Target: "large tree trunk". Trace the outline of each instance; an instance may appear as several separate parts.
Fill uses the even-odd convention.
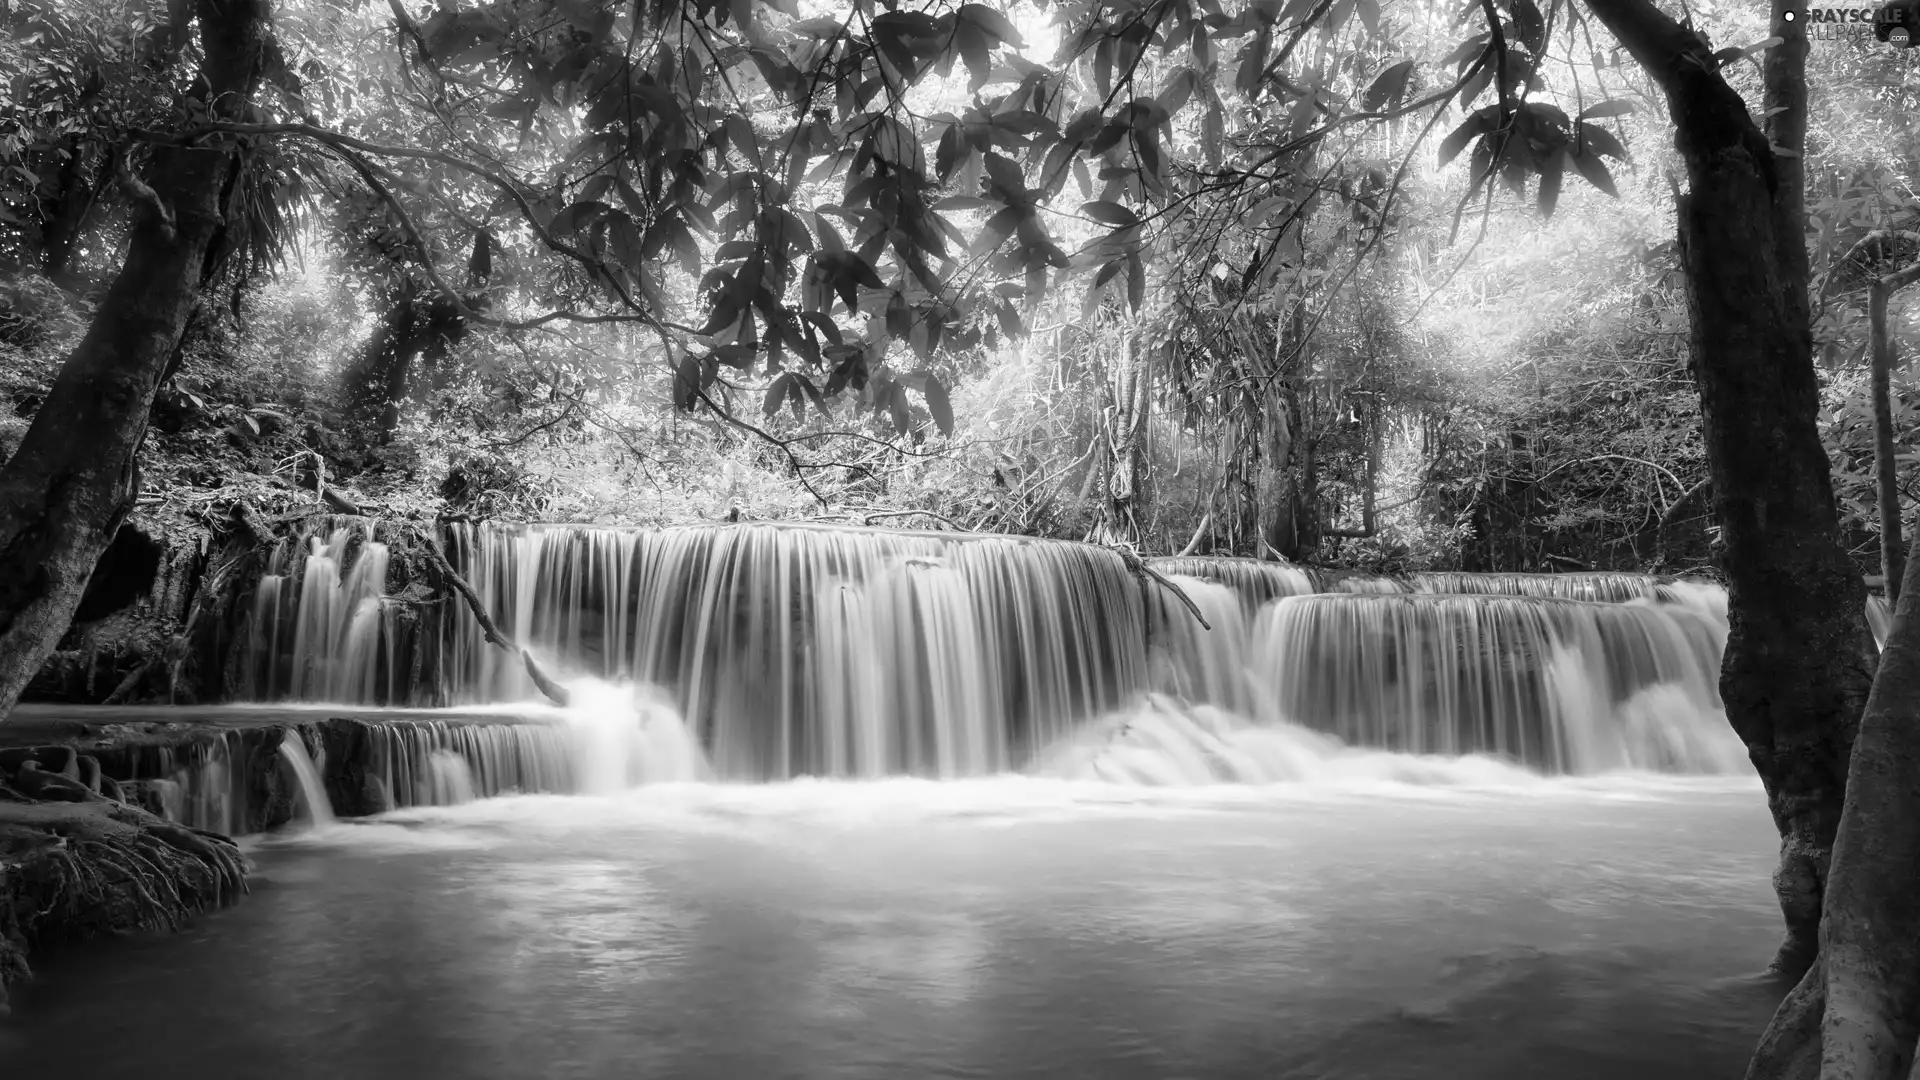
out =
[[[1691,189],[1678,210],[1692,326],[1691,355],[1700,390],[1713,503],[1722,534],[1731,626],[1721,683],[1726,709],[1765,784],[1783,848],[1774,881],[1788,928],[1774,969],[1795,977],[1812,965],[1832,846],[1840,818],[1849,749],[1870,681],[1872,652],[1863,617],[1864,587],[1840,546],[1831,480],[1816,426],[1817,392],[1807,302],[1808,278],[1797,152],[1776,156],[1739,96],[1728,87],[1706,41],[1643,0],[1588,0],[1589,7],[1660,84],[1668,99]],[[1769,98],[1795,74],[1769,62]],[[1775,32],[1798,33],[1776,13]],[[1786,59],[1800,63],[1804,41]]]
[[[223,234],[223,194],[234,178],[234,158],[227,149],[156,146],[150,188],[131,181],[138,210],[125,262],[83,340],[66,361],[17,451],[0,470],[0,718],[9,713],[25,686],[68,628],[97,561],[132,508],[139,487],[135,455],[144,435],[151,401],[198,296]],[[239,117],[252,96],[268,26],[267,0],[198,0],[204,59],[196,95],[205,95],[215,116]]]
[[[1748,1080],[1908,1080],[1920,1031],[1920,783],[1920,624],[1914,593],[1920,586],[1920,536],[1915,539],[1894,620],[1854,743],[1843,811],[1833,852],[1820,930],[1820,959],[1777,1011],[1750,1064]]]

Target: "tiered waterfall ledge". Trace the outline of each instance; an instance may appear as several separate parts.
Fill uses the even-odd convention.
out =
[[[351,817],[514,790],[570,791],[571,757],[563,731],[542,714],[225,707],[127,708],[26,705],[0,726],[0,1016],[7,1012],[6,986],[28,975],[27,954],[40,944],[176,928],[195,915],[235,902],[247,889],[248,863],[231,837],[266,832],[315,813],[302,794],[293,758],[315,763],[333,813]]]

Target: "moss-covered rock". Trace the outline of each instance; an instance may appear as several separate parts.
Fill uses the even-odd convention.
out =
[[[0,783],[0,1015],[7,1013],[7,985],[28,976],[28,952],[43,943],[176,928],[196,914],[232,903],[247,890],[247,861],[227,837],[170,823],[145,810],[93,793],[84,783],[28,762],[15,775],[16,784]],[[34,800],[23,791],[21,782],[55,798]]]

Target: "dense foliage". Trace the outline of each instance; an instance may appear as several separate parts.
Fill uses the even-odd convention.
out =
[[[1709,558],[1705,466],[1685,348],[1687,320],[1671,244],[1672,165],[1650,88],[1580,11],[1563,5],[1095,0],[1027,5],[612,4],[562,0],[423,5],[307,0],[280,5],[268,89],[246,123],[183,122],[194,45],[159,2],[16,3],[0,109],[0,389],[26,418],[113,271],[151,146],[236,133],[249,152],[250,245],[195,321],[155,409],[148,508],[190,513],[342,485],[353,499],[399,511],[642,523],[746,515],[1001,530],[1375,566],[1700,568]],[[1864,280],[1915,257],[1910,67],[1866,37],[1815,43],[1810,241],[1821,282],[1831,452],[1864,569],[1873,546],[1871,410],[1864,396]],[[1743,9],[1695,10],[1716,41],[1754,44],[1765,28]],[[1734,82],[1758,78],[1746,52],[1719,54]],[[25,421],[0,423],[0,451]]]

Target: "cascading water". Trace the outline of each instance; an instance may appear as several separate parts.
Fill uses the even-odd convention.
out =
[[[1243,716],[1252,714],[1254,683],[1247,665],[1249,611],[1243,604],[1244,595],[1217,581],[1175,576],[1169,578],[1205,617],[1205,625],[1162,589],[1152,593],[1155,639],[1152,659],[1154,687],[1179,699],[1217,707]]]
[[[279,544],[257,586],[248,626],[249,652],[243,674],[243,696],[255,700],[289,700],[397,704],[406,698],[408,670],[395,653],[402,637],[396,605],[386,596],[390,545],[374,540],[370,524],[356,519],[325,519],[322,535],[300,536]]]
[[[1719,587],[1623,574],[1372,577],[1240,559],[1151,559],[1187,595],[1207,625],[1163,588],[1131,576],[1117,553],[1093,546],[1015,538],[777,525],[706,526],[656,530],[448,525],[447,552],[509,638],[530,648],[573,688],[574,709],[521,708],[541,721],[526,726],[413,722],[370,733],[367,771],[385,806],[400,807],[513,791],[603,791],[660,779],[982,775],[1058,762],[1098,745],[1102,775],[1281,778],[1326,736],[1356,747],[1426,755],[1497,755],[1549,773],[1631,768],[1718,772],[1747,766],[1721,715],[1715,683],[1727,616]],[[374,704],[485,706],[541,699],[516,655],[489,644],[463,609],[442,607],[431,631],[408,631],[384,591],[391,553],[366,523],[340,518],[281,554],[258,592],[249,665],[257,696]],[[1113,764],[1114,731],[1134,750],[1149,731],[1163,768]]]
[[[1322,591],[1321,584],[1312,570],[1291,564],[1242,558],[1194,557],[1166,557],[1147,560],[1149,565],[1162,574],[1196,579],[1226,586],[1242,599],[1250,611],[1271,600],[1281,597],[1310,594]]]
[[[1428,594],[1401,596],[1325,595],[1284,599],[1264,609],[1253,632],[1253,667],[1263,674],[1262,718],[1328,731],[1349,743],[1420,753],[1497,753],[1555,772],[1590,772],[1620,767],[1720,772],[1742,754],[1718,709],[1716,641],[1725,635],[1688,606],[1642,602],[1615,604],[1514,597]]]
[[[318,767],[301,739],[290,732],[279,744],[279,753],[291,768],[297,781],[301,807],[305,812],[312,827],[322,828],[333,824],[336,819]]]
[[[1642,598],[1658,598],[1664,595],[1665,585],[1656,578],[1638,574],[1606,572],[1591,572],[1562,574],[1510,573],[1481,574],[1450,572],[1412,574],[1407,580],[1410,591],[1422,593],[1527,596],[1616,603]]]
[[[1082,721],[1117,706],[1146,686],[1146,664],[1140,594],[1117,554],[1096,547],[1005,538],[756,525],[643,531],[554,527],[450,529],[450,550],[506,632],[574,674],[667,687],[723,777],[749,779],[818,775],[967,775],[1006,769]],[[458,700],[525,700],[536,695],[522,666],[464,622],[454,629],[448,671]]]

